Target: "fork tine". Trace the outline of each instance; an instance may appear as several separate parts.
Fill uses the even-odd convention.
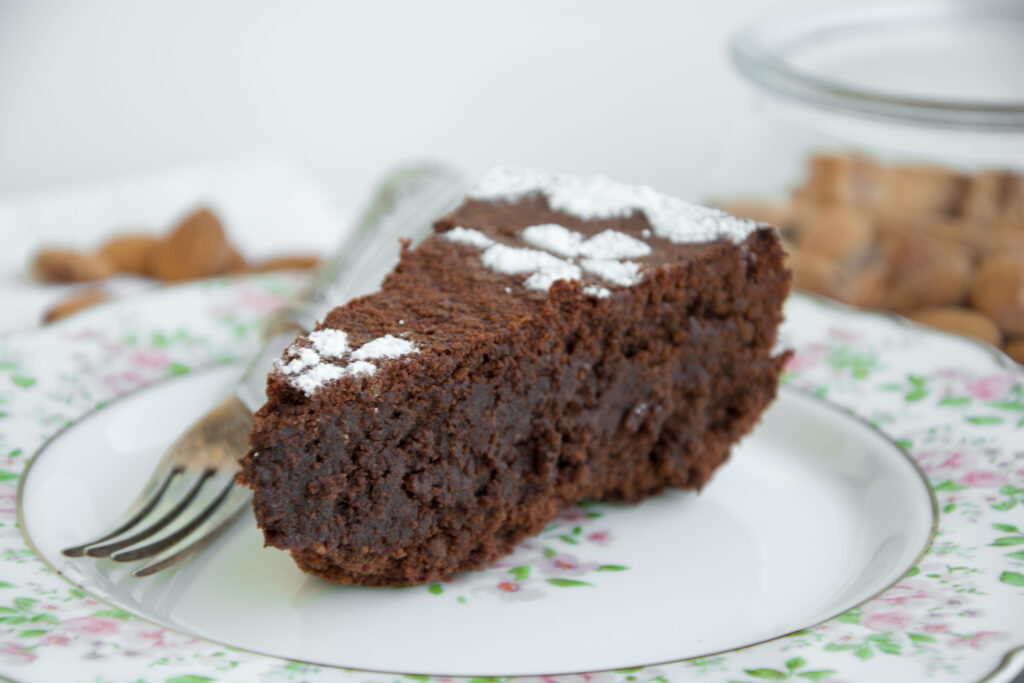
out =
[[[143,577],[152,575],[178,563],[203,550],[213,543],[222,534],[235,523],[244,512],[249,509],[249,501],[252,494],[242,493],[237,500],[229,503],[225,506],[228,510],[223,519],[203,532],[196,540],[173,553],[132,571],[132,576]]]
[[[148,501],[144,503],[140,509],[125,522],[112,531],[89,542],[62,550],[63,555],[74,558],[84,556],[87,548],[104,542],[123,534],[144,519],[160,502],[170,485],[172,480],[184,471],[183,467],[179,466],[171,469],[163,479]]]
[[[233,480],[229,480],[213,500],[197,515],[185,525],[166,536],[148,545],[113,553],[110,557],[113,561],[122,562],[127,562],[150,557],[172,546],[189,535],[216,511],[223,503],[236,485]]]
[[[196,496],[203,485],[216,471],[208,468],[201,475],[177,504],[161,518],[141,531],[123,539],[103,545],[90,547],[85,551],[89,557],[107,557],[118,550],[135,544],[150,537],[165,527],[180,515]]]

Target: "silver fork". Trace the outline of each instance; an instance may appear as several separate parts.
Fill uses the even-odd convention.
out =
[[[399,169],[385,179],[352,234],[312,277],[309,285],[292,304],[265,321],[262,347],[248,366],[232,393],[185,432],[167,451],[137,497],[113,527],[95,540],[62,550],[67,557],[108,558],[119,563],[153,559],[130,573],[137,577],[148,576],[176,564],[205,549],[249,508],[251,493],[235,483],[239,459],[247,453],[254,412],[265,402],[265,379],[274,362],[297,334],[308,330],[336,304],[375,289],[397,259],[397,242],[400,237],[415,238],[428,231],[433,220],[454,206],[466,189],[458,175],[445,168],[429,164]]]

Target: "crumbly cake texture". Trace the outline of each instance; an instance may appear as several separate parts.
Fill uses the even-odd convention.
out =
[[[775,229],[602,178],[577,178],[498,168],[483,178],[459,209],[437,222],[434,233],[414,249],[407,248],[379,292],[335,308],[315,331],[294,341],[268,378],[268,402],[256,415],[251,452],[243,461],[242,482],[254,489],[254,509],[268,545],[290,551],[299,568],[339,584],[415,585],[488,565],[526,537],[540,532],[564,507],[584,499],[636,502],[669,487],[700,489],[774,397],[786,354],[771,355],[789,281]]]

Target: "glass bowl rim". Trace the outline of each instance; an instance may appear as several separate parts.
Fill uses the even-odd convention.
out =
[[[729,50],[733,63],[740,73],[758,87],[772,94],[844,113],[916,124],[984,130],[1011,130],[1024,132],[1024,100],[991,101],[919,97],[854,86],[837,79],[810,73],[792,63],[784,52],[800,42],[806,42],[826,31],[835,32],[861,29],[867,24],[921,20],[1008,19],[1024,23],[1024,3],[1013,0],[907,0],[899,3],[867,3],[845,2],[826,6],[802,4],[792,5],[744,25],[730,39]]]

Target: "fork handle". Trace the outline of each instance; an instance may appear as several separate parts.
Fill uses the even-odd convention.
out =
[[[400,238],[417,240],[427,234],[434,220],[453,208],[465,193],[466,187],[460,175],[447,167],[434,164],[421,164],[399,168],[385,177],[367,208],[336,250],[313,275],[307,285],[293,302],[266,320],[260,349],[248,366],[235,390],[237,396],[253,413],[266,402],[266,377],[284,348],[299,334],[309,331],[335,307],[355,297],[375,291],[398,260],[398,242]]]

